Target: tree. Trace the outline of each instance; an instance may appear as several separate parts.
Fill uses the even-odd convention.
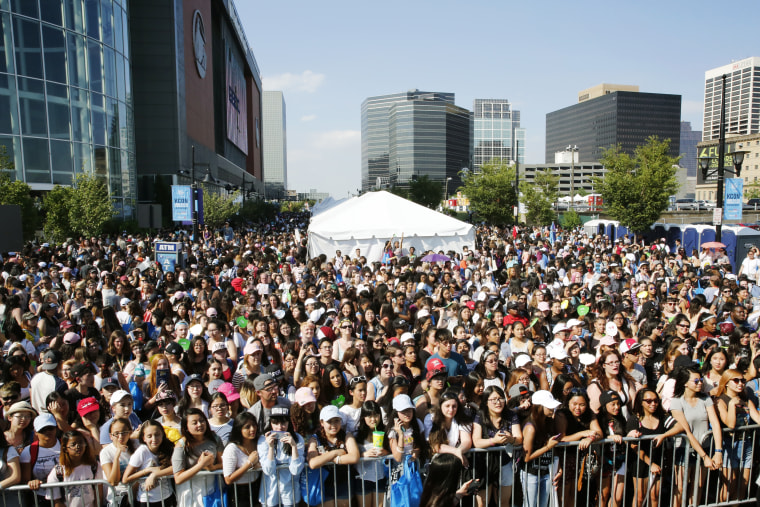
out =
[[[113,203],[110,199],[107,186],[101,178],[91,174],[79,174],[74,181],[73,195],[69,204],[69,220],[72,231],[76,234],[86,236],[100,234],[105,223],[112,219],[115,214]]]
[[[533,182],[524,182],[520,185],[520,189],[523,195],[523,200],[527,209],[527,221],[539,225],[550,225],[553,220],[555,220],[556,214],[553,208],[553,204],[557,202],[559,177],[550,173],[547,169],[536,172]]]
[[[262,200],[248,199],[240,209],[240,215],[244,220],[253,222],[271,220],[276,214],[278,209],[277,205]]]
[[[40,222],[39,213],[35,200],[31,197],[31,187],[22,181],[11,181],[11,174],[14,170],[15,166],[12,160],[7,154],[7,150],[5,146],[0,146],[0,205],[16,205],[20,207],[23,236],[24,240],[29,240],[33,238]]]
[[[69,213],[70,207],[75,198],[74,188],[57,185],[44,196],[42,206],[45,216],[45,221],[43,229],[45,237],[55,242],[61,242],[73,234]]]
[[[605,150],[600,161],[605,167],[607,171],[603,178],[595,178],[595,187],[602,196],[607,213],[622,225],[635,232],[641,232],[649,228],[668,207],[669,197],[677,192],[679,185],[676,179],[676,166],[680,157],[672,157],[668,155],[670,140],[660,140],[655,136],[650,136],[645,144],[636,148],[633,157],[623,152],[619,146]]]
[[[470,208],[480,219],[495,225],[511,224],[514,222],[513,209],[515,202],[515,190],[513,186],[515,173],[514,169],[500,159],[495,159],[482,165],[479,172],[463,172],[463,186],[459,189],[470,199]]]
[[[409,182],[408,200],[429,208],[435,208],[441,201],[443,189],[441,183],[430,179],[428,175],[421,175],[423,176]]]
[[[564,213],[561,218],[561,223],[562,227],[566,229],[571,230],[582,225],[582,221],[578,213],[573,210]]]
[[[226,220],[234,219],[240,209],[240,204],[234,202],[240,192],[235,192],[232,194],[213,193],[204,188],[203,197],[203,203],[204,223],[213,229],[220,228]]]

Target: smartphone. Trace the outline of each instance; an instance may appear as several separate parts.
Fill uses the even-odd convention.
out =
[[[465,495],[470,495],[476,492],[478,489],[480,485],[480,479],[474,479],[469,485],[466,490]]]
[[[156,379],[157,385],[165,384],[168,385],[169,381],[170,370],[168,369],[159,369],[157,370],[156,371]]]
[[[555,440],[560,440],[563,434],[561,433],[556,435],[555,435],[552,437],[551,438]]]

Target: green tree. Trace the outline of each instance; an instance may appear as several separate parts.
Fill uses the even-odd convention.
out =
[[[69,220],[72,231],[79,235],[89,236],[100,234],[105,223],[112,219],[115,214],[113,203],[110,199],[107,186],[103,180],[92,174],[80,174],[75,178],[72,198],[69,207]]]
[[[45,214],[45,220],[43,230],[47,238],[55,242],[61,242],[73,234],[69,213],[71,204],[75,199],[75,193],[73,188],[56,185],[52,190],[45,195],[43,199],[42,208]]]
[[[602,196],[607,213],[622,225],[635,232],[642,232],[651,226],[669,206],[669,196],[677,192],[679,185],[676,179],[676,166],[680,157],[672,157],[668,155],[670,140],[660,140],[655,136],[651,136],[644,145],[637,147],[633,156],[622,152],[619,146],[605,150],[600,161],[605,167],[607,171],[603,178],[595,178],[594,186]]]
[[[276,214],[278,208],[275,204],[260,200],[248,199],[240,209],[240,215],[244,220],[253,222],[272,219]]]
[[[204,223],[213,229],[220,228],[226,220],[233,220],[239,212],[241,205],[234,200],[238,197],[239,191],[232,194],[217,193],[209,192],[204,187],[203,198]]]
[[[533,182],[521,182],[520,189],[523,195],[522,199],[527,209],[527,221],[539,225],[550,225],[553,220],[555,220],[556,214],[553,208],[553,204],[557,202],[559,177],[546,170],[542,170],[536,172]]]
[[[571,210],[564,213],[561,218],[560,222],[563,228],[571,230],[582,225],[582,221],[579,214],[575,210]]]
[[[515,169],[500,159],[494,159],[482,165],[480,171],[463,173],[463,184],[460,190],[469,198],[471,210],[482,220],[495,225],[514,224],[513,208],[515,201],[515,190],[513,186]]]
[[[33,238],[40,222],[39,211],[34,200],[31,196],[31,187],[22,181],[11,181],[11,175],[15,168],[13,161],[7,154],[7,150],[5,146],[0,146],[0,205],[15,205],[20,206],[23,236],[25,240],[29,240]]]
[[[430,179],[428,175],[421,175],[423,176],[409,182],[408,200],[429,208],[435,208],[441,203],[443,190],[441,183]]]

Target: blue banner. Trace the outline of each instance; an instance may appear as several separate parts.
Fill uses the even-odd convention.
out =
[[[743,178],[725,178],[724,214],[724,220],[742,220],[743,190]]]
[[[172,185],[172,220],[181,222],[184,221],[192,221],[192,209],[193,205],[192,190],[191,186],[183,185]]]

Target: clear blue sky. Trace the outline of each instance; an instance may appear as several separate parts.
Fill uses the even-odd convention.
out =
[[[638,85],[642,92],[682,94],[682,120],[691,122],[694,129],[701,130],[705,71],[743,58],[760,55],[760,39],[752,25],[760,7],[756,1],[740,0],[726,4],[716,2],[669,0],[629,2],[601,1],[568,2],[564,1],[396,1],[264,1],[236,0],[236,5],[262,74],[264,89],[284,91],[287,111],[288,187],[303,191],[314,188],[340,198],[360,187],[361,158],[360,105],[366,97],[415,89],[456,93],[456,104],[471,109],[474,98],[506,98],[522,113],[522,126],[527,129],[526,163],[544,163],[545,114],[577,102],[577,91],[603,82]]]

